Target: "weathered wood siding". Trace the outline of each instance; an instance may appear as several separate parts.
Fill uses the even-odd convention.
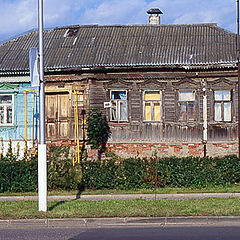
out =
[[[79,138],[82,139],[83,135],[83,130],[82,132],[83,124],[83,119],[82,110],[88,110],[89,106],[89,85],[87,80],[79,80],[75,77],[70,81],[72,79],[67,79],[66,83],[63,82],[66,77],[62,76],[58,78],[49,78],[47,82],[45,87],[46,105],[46,137],[48,141],[71,140],[75,139],[75,123],[74,108],[75,102],[74,95],[74,91],[76,91],[81,95],[82,95],[81,99],[78,103],[78,112],[79,134]]]
[[[84,81],[80,81],[76,79],[68,80],[65,84],[61,85],[62,81],[48,82],[46,88],[47,106],[52,103],[50,99],[54,99],[52,108],[56,105],[56,109],[53,114],[52,122],[48,120],[49,139],[74,139],[75,131],[73,96],[73,90],[84,91],[84,104],[78,107],[79,121],[79,128],[80,138],[82,138],[82,117],[81,113],[82,109],[88,110],[91,107],[101,110],[106,116],[109,122],[112,131],[111,142],[201,142],[203,137],[203,77],[172,77],[168,74],[167,79],[164,79],[163,74],[153,78],[148,78],[148,74],[145,73],[146,77],[135,78],[134,74],[125,78],[121,73],[112,78],[107,75],[95,76],[90,76]],[[208,77],[206,86],[208,121],[208,141],[236,141],[238,136],[237,131],[237,91],[236,78],[212,77]],[[104,108],[104,102],[112,101],[110,95],[111,90],[127,90],[128,121],[124,122],[110,122],[110,108]],[[232,121],[228,123],[218,123],[214,122],[214,90],[231,90],[232,94]],[[144,103],[144,91],[161,91],[161,104],[162,108],[161,115],[161,121],[157,122],[148,122],[144,121]],[[194,90],[195,94],[195,105],[196,113],[194,122],[182,122],[178,121],[179,117],[178,102],[178,91]],[[64,101],[60,101],[64,94],[65,94]],[[51,110],[46,114],[51,116]],[[57,125],[52,128],[51,124]],[[54,98],[61,98],[59,100]]]
[[[95,80],[90,80],[89,87],[90,89],[89,102],[90,105],[89,106],[90,108],[101,109],[102,112],[103,110],[103,102],[106,101],[106,93],[104,88],[103,83],[99,83]]]
[[[102,81],[97,81],[89,88],[94,92],[91,92],[91,103],[95,103],[95,106],[102,108],[104,101],[110,101],[110,90],[116,90],[118,89],[127,90],[128,96],[128,121],[123,123],[110,122],[112,133],[111,141],[114,142],[165,142],[171,141],[184,142],[201,142],[203,137],[203,91],[202,78],[189,78],[181,79],[174,78],[167,81],[162,80],[148,79],[139,81],[131,80],[105,80],[104,85]],[[225,79],[226,78],[211,78],[207,79],[206,92],[207,92],[208,130],[208,141],[235,141],[237,138],[237,126],[236,118],[237,114],[236,103],[236,79]],[[232,122],[228,123],[218,123],[214,122],[214,90],[231,90],[233,94],[232,97]],[[162,93],[162,116],[160,122],[144,122],[143,109],[143,94],[145,90],[160,90]],[[178,122],[179,114],[177,100],[178,102],[178,91],[193,90],[195,93],[195,105],[196,113],[194,122]],[[106,116],[109,116],[111,110],[105,109]],[[96,92],[100,93],[97,97]]]

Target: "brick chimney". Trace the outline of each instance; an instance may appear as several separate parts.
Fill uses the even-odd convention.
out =
[[[147,11],[147,12],[149,15],[149,24],[158,25],[160,24],[160,14],[164,14],[163,13],[160,9],[156,8],[152,8]]]

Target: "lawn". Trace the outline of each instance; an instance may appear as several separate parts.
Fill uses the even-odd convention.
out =
[[[215,198],[208,198],[206,199],[196,199],[174,200],[145,200],[141,199],[131,200],[114,200],[92,201],[60,201],[48,202],[48,210],[46,213],[38,212],[38,206],[36,201],[21,201],[5,202],[7,201],[0,202],[0,219],[14,219],[37,218],[80,218],[103,217],[155,217],[188,216],[240,216],[240,198],[234,198],[223,199]]]

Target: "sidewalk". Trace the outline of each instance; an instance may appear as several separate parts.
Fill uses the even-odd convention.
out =
[[[111,199],[130,200],[137,199],[154,200],[158,200],[162,199],[169,200],[191,199],[215,198],[225,198],[240,197],[240,193],[186,193],[182,194],[183,193],[179,194],[120,194],[92,195],[82,195],[78,196],[74,195],[64,195],[48,196],[48,201],[64,201],[81,200],[94,201]],[[36,201],[38,200],[38,196],[0,196],[0,201],[20,201],[29,200]]]

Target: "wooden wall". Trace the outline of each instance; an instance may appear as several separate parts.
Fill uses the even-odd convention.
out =
[[[75,130],[74,107],[74,91],[79,91],[77,92],[84,95],[80,99],[84,101],[79,101],[78,105],[79,131],[80,137],[82,140],[82,133],[81,129],[83,124],[82,110],[88,110],[89,106],[89,88],[88,81],[86,80],[77,79],[72,81],[68,81],[64,82],[64,77],[62,77],[61,80],[54,78],[47,82],[45,87],[46,121],[46,137],[48,141],[71,140],[73,140],[75,136]]]
[[[156,142],[176,141],[183,142],[201,142],[203,137],[203,91],[202,78],[177,78],[165,80],[161,78],[135,80],[137,79],[129,79],[125,80],[122,76],[117,79],[112,79],[101,81],[95,81],[91,89],[91,102],[102,108],[104,101],[110,101],[110,90],[124,89],[128,91],[128,121],[119,123],[110,122],[112,133],[111,142],[131,142],[133,141]],[[208,141],[233,141],[237,140],[237,128],[236,89],[237,87],[235,78],[212,77],[207,79],[206,91],[207,95],[208,123]],[[162,117],[161,122],[144,122],[143,117],[143,92],[146,90],[162,90]],[[232,90],[232,121],[224,123],[214,122],[214,99],[213,90]],[[177,94],[179,90],[194,90],[196,98],[196,119],[192,122],[179,122],[178,117]],[[109,117],[110,113],[110,109],[105,109],[106,116]],[[96,92],[101,93],[96,97]]]
[[[56,102],[53,98],[62,94],[65,95],[63,108],[68,108],[65,112],[69,117],[64,119],[65,123],[61,125],[60,120],[56,117],[52,119],[47,118],[48,130],[48,140],[70,139],[74,139],[74,121],[73,90],[84,91],[84,104],[79,107],[79,127],[82,128],[82,117],[80,113],[83,108],[87,110],[91,107],[99,109],[105,114],[109,122],[112,132],[111,142],[201,142],[203,137],[203,90],[202,80],[206,79],[206,84],[208,120],[208,141],[233,141],[237,140],[237,79],[233,76],[224,77],[224,73],[215,77],[214,75],[206,77],[197,76],[193,74],[189,76],[176,75],[172,76],[168,73],[166,78],[163,73],[154,73],[154,75],[146,73],[128,74],[124,73],[112,74],[93,74],[83,79],[79,77],[68,77],[67,81],[62,78],[47,82],[46,88],[47,106],[50,104],[51,99]],[[104,108],[104,102],[110,102],[110,90],[127,90],[128,120],[124,122],[110,122],[110,108]],[[232,122],[220,123],[214,122],[214,90],[231,90],[232,94]],[[160,90],[162,95],[162,117],[160,122],[145,122],[143,110],[143,91]],[[178,121],[179,115],[177,99],[179,90],[194,90],[196,99],[195,103],[196,111],[196,116],[194,121],[190,122],[182,122]],[[60,104],[54,114],[59,116],[59,111],[62,111]],[[68,130],[61,131],[65,126]],[[80,129],[80,136],[82,139],[82,132]],[[57,126],[51,127],[51,124]]]

